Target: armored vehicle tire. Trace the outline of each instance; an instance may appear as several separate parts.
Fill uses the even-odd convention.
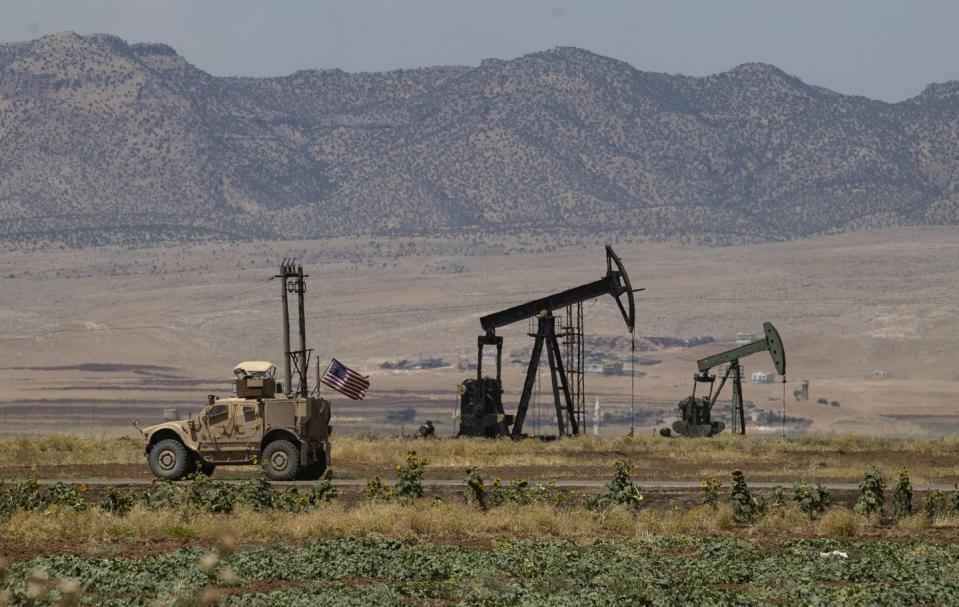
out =
[[[267,476],[272,480],[279,481],[286,481],[296,479],[301,470],[298,447],[289,441],[280,439],[271,442],[263,449],[262,458]]]
[[[204,475],[210,477],[216,469],[216,465],[211,463],[201,462],[199,465],[199,471]]]
[[[174,481],[182,478],[191,471],[193,460],[193,454],[177,439],[164,439],[155,444],[151,450],[148,459],[150,470],[156,476],[168,480]]]
[[[326,471],[326,458],[324,454],[321,459],[308,466],[302,468],[298,478],[301,480],[315,481],[320,479]]]

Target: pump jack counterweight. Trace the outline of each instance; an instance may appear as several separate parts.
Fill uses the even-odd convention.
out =
[[[643,289],[633,289],[621,260],[608,244],[606,250],[607,271],[602,279],[484,316],[479,320],[485,333],[478,337],[477,378],[464,381],[459,387],[460,403],[459,436],[510,436],[517,439],[524,437],[523,428],[536,380],[539,363],[545,348],[550,372],[553,399],[559,436],[580,434],[580,428],[556,331],[555,311],[605,295],[610,295],[614,298],[630,333],[634,332],[635,322],[634,293]],[[503,338],[497,335],[495,329],[530,318],[536,318],[537,329],[521,396],[515,415],[506,414],[502,404],[502,356]],[[483,346],[496,346],[496,377],[483,377]]]

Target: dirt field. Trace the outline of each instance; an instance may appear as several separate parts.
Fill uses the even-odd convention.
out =
[[[310,341],[323,364],[332,356],[372,375],[373,391],[362,404],[334,396],[336,433],[395,435],[412,432],[423,419],[433,419],[440,435],[450,435],[456,384],[472,373],[457,364],[474,362],[479,315],[600,277],[605,269],[601,242],[563,246],[519,238],[501,242],[442,239],[261,243],[138,250],[0,252],[4,296],[0,302],[0,358],[8,379],[0,404],[0,431],[7,436],[72,431],[112,436],[133,434],[130,420],[155,421],[163,407],[177,406],[185,413],[200,407],[208,393],[228,393],[231,367],[240,359],[280,359],[278,283],[268,281],[282,257],[297,256],[309,272],[308,307]],[[709,335],[717,341],[696,347],[656,347],[640,352],[634,417],[639,434],[650,433],[674,419],[674,403],[689,393],[695,359],[731,347],[737,331],[760,332],[763,320],[773,321],[783,335],[788,360],[786,413],[811,422],[788,426],[786,431],[894,436],[954,433],[959,427],[959,374],[952,363],[959,354],[959,266],[959,232],[950,228],[921,228],[868,232],[767,245],[715,248],[670,244],[614,243],[636,286],[646,288],[637,301],[638,335],[679,338]],[[611,298],[586,304],[586,334],[609,359],[628,360],[629,340]],[[587,403],[599,399],[604,413],[620,414],[619,423],[602,424],[601,435],[623,435],[630,415],[630,378],[587,374]],[[519,363],[505,365],[506,401],[514,408],[530,343],[525,322],[500,331]],[[782,412],[782,384],[746,384],[745,395],[758,409]],[[552,433],[551,406],[542,395],[532,406],[526,429],[539,433]],[[423,355],[442,359],[449,366],[425,370],[383,370],[380,364]],[[801,378],[811,380],[811,401],[794,402],[791,395]],[[744,359],[745,373],[773,368],[763,354]],[[388,413],[415,407],[415,421],[404,424],[387,420]],[[754,426],[749,431],[776,435],[780,426]],[[889,372],[889,380],[871,378],[877,368]],[[839,407],[816,404],[818,398],[839,401]]]

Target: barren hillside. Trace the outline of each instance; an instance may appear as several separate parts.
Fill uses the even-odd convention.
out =
[[[959,83],[932,85],[912,100],[890,104],[813,87],[771,66],[751,63],[705,79],[643,72],[625,63],[573,48],[560,48],[507,61],[489,60],[476,67],[438,67],[382,73],[349,74],[338,70],[300,72],[278,78],[222,78],[202,72],[164,44],[129,44],[114,36],[62,33],[27,42],[0,45],[0,240],[8,243],[149,244],[230,238],[313,238],[333,235],[543,231],[568,234],[617,233],[657,239],[692,238],[706,243],[785,238],[877,226],[959,222]]]

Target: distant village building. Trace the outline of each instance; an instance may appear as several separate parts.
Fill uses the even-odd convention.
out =
[[[624,366],[622,362],[616,361],[611,361],[613,362],[608,362],[603,365],[603,374],[611,376],[614,375],[618,376],[620,375],[624,375]]]
[[[584,365],[584,371],[587,373],[602,374],[604,371],[604,365],[601,363],[589,363]]]
[[[752,383],[761,384],[773,383],[774,379],[774,375],[772,373],[763,371],[756,371],[751,374]]]
[[[737,344],[747,344],[752,342],[756,340],[755,333],[749,332],[737,332],[735,340]]]
[[[889,375],[887,371],[879,369],[875,369],[872,374],[875,379],[879,379],[884,380],[889,378]]]

